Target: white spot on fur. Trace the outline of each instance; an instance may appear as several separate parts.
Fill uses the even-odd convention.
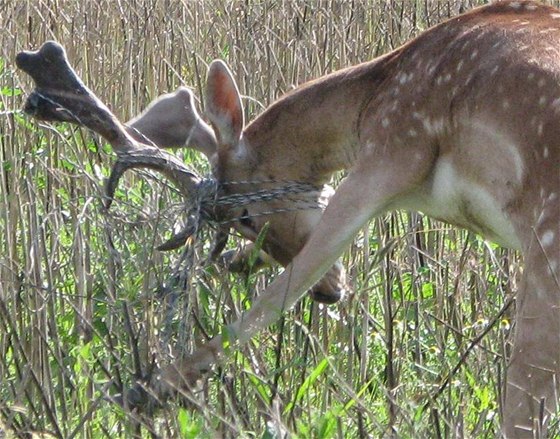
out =
[[[537,297],[541,298],[545,296],[546,294],[546,292],[541,288],[534,288],[533,290],[535,294],[536,292]],[[531,374],[528,374],[528,378],[530,378]]]
[[[520,248],[520,243],[511,224],[499,205],[489,192],[455,167],[451,159],[440,158],[435,165],[432,183],[428,189],[429,193],[423,193],[420,197],[414,196],[408,201],[410,205],[406,207],[422,211],[431,216],[453,223],[464,226],[468,226],[481,233],[485,234],[488,238],[511,248]],[[484,230],[476,230],[478,225],[484,225]]]
[[[550,14],[551,18],[556,19],[560,19],[560,13],[552,13]]]
[[[506,110],[510,108],[510,104],[508,99],[505,99],[502,104],[503,109],[507,109]]]
[[[410,137],[416,137],[418,133],[417,132],[416,130],[412,129],[410,129],[408,133]]]
[[[522,156],[519,153],[518,149],[513,144],[509,144],[507,147],[509,150],[514,163],[516,173],[517,181],[520,182],[522,181],[524,170],[524,164]]]
[[[443,132],[444,124],[444,118],[440,118],[434,119],[427,118],[423,120],[423,124],[425,129],[428,134],[433,135],[438,135],[442,133]]]
[[[456,70],[456,72],[460,72],[460,71],[462,68],[464,64],[464,61],[462,60],[461,59],[457,65]]]
[[[550,246],[553,242],[555,235],[554,231],[550,230],[548,230],[542,234],[541,239],[541,244],[546,247]]]
[[[557,272],[558,266],[558,261],[554,259],[555,260],[550,260],[548,264],[549,266],[549,270],[551,274],[553,274]]]
[[[471,54],[470,59],[473,60],[478,56],[478,51],[476,48]]]
[[[532,11],[533,11],[537,9],[537,5],[532,4],[528,4],[527,6],[526,4],[526,9]]]
[[[557,194],[558,193],[554,192],[550,194],[547,200],[548,202],[552,202],[552,201],[556,200],[557,196]]]
[[[543,150],[543,158],[547,159],[549,156],[549,151],[548,147],[545,146]]]
[[[382,126],[383,128],[387,128],[390,124],[390,122],[388,118],[383,118],[382,121]]]
[[[541,122],[538,125],[537,132],[538,136],[542,136],[543,132],[544,124],[545,123]]]
[[[543,214],[545,213],[544,209],[542,209],[538,218],[537,219],[537,226],[541,225],[545,220],[546,216]],[[538,212],[536,208],[534,211],[534,215],[535,214]]]
[[[514,9],[519,9],[521,6],[521,2],[515,1],[509,4],[510,7]]]
[[[540,97],[538,102],[540,106],[544,106],[546,104],[547,100],[546,96],[542,96]]]
[[[537,83],[538,87],[543,87],[545,85],[545,81],[542,77]]]
[[[538,118],[537,116],[532,116],[530,122],[530,123],[532,127],[536,127],[537,126]]]

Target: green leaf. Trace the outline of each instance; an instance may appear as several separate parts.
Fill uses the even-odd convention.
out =
[[[22,94],[22,90],[18,88],[14,88],[6,86],[0,89],[0,95],[9,97],[18,96]]]
[[[181,435],[184,439],[194,439],[199,437],[202,430],[202,426],[199,420],[191,419],[191,418],[187,410],[183,408],[179,408],[177,418]]]
[[[336,418],[335,414],[331,411],[329,411],[319,419],[318,431],[317,437],[323,439],[327,439],[333,437],[336,431]]]
[[[259,253],[262,248],[265,238],[269,229],[269,223],[267,222],[262,228],[259,233],[255,242],[254,249],[249,256],[248,264],[251,272],[253,268],[259,256]]]
[[[327,368],[329,364],[329,358],[324,358],[311,373],[304,381],[298,390],[295,399],[286,406],[284,413],[289,413],[293,407],[296,402],[299,402],[318,378]]]

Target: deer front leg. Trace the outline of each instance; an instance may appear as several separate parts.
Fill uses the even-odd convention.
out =
[[[284,271],[254,302],[252,308],[237,321],[228,326],[225,335],[217,337],[198,349],[195,353],[163,369],[154,382],[156,393],[165,394],[173,389],[177,389],[197,378],[213,364],[224,359],[235,346],[246,342],[258,332],[279,319],[282,314],[293,306],[305,292],[315,284],[334,263],[356,234],[372,216],[382,214],[393,200],[413,189],[427,174],[433,162],[432,151],[428,149],[424,151],[419,150],[414,154],[394,154],[392,158],[369,156],[360,161],[360,166],[351,173],[340,186],[327,208],[318,225],[301,251]]]
[[[516,325],[512,355],[508,369],[505,398],[504,431],[506,438],[537,438],[546,437],[546,428],[551,416],[559,411],[560,385],[560,274],[559,270],[560,258],[560,231],[554,219],[560,210],[557,202],[543,210],[542,221],[534,228],[530,245],[525,254],[525,271],[521,289],[518,293]]]

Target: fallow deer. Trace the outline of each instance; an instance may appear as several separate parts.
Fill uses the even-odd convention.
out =
[[[560,10],[531,1],[504,1],[472,10],[428,30],[409,43],[370,62],[347,68],[303,85],[274,103],[245,128],[239,91],[226,65],[218,60],[210,65],[205,99],[206,112],[213,129],[202,123],[193,106],[187,106],[184,122],[173,128],[165,121],[174,115],[156,110],[157,106],[192,97],[183,91],[156,102],[149,112],[132,121],[128,131],[141,130],[152,142],[164,146],[185,142],[201,149],[210,159],[220,196],[274,189],[278,181],[291,180],[317,188],[316,204],[333,173],[344,169],[349,172],[332,197],[324,213],[319,209],[283,212],[294,200],[281,198],[219,213],[229,218],[244,217],[233,225],[247,238],[254,239],[266,222],[269,226],[264,249],[288,268],[255,300],[250,310],[228,327],[228,342],[243,343],[274,321],[322,278],[360,229],[373,217],[394,208],[416,210],[476,232],[504,246],[522,251],[525,267],[521,288],[517,294],[516,330],[506,379],[502,434],[508,438],[534,437],[545,429],[550,417],[558,411],[560,358]],[[48,42],[38,51],[19,54],[18,65],[36,79],[36,88],[25,108],[41,119],[74,121],[98,132],[110,142],[120,158],[114,180],[128,167],[147,166],[163,171],[188,195],[200,187],[200,178],[186,170],[179,160],[152,145],[137,132],[134,139],[102,104],[87,91],[68,66],[62,47]],[[218,336],[192,354],[161,370],[147,385],[159,396],[194,380],[226,356],[223,339]],[[338,286],[343,277],[339,267],[332,277]],[[258,214],[272,207],[277,212],[265,217]],[[334,286],[330,299],[336,299],[339,288]],[[228,184],[232,182],[255,182],[251,184]]]

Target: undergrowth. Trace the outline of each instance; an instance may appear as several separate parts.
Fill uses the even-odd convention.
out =
[[[276,267],[243,275],[229,274],[222,265],[205,263],[214,234],[208,229],[187,249],[163,254],[154,249],[181,219],[181,200],[174,189],[149,172],[127,175],[109,212],[101,208],[102,184],[114,159],[112,151],[91,133],[65,125],[55,126],[36,123],[18,111],[32,84],[14,65],[15,53],[54,38],[66,48],[70,61],[88,85],[123,121],[132,117],[158,95],[187,84],[201,97],[208,63],[216,57],[228,62],[243,94],[248,120],[282,94],[309,79],[372,58],[402,44],[425,29],[479,2],[473,1],[222,1],[94,0],[86,2],[54,1],[0,3],[0,237],[0,436],[23,437],[30,432],[57,437],[175,437],[190,438],[239,437],[280,438],[289,433],[296,438],[388,437],[409,438],[496,437],[500,420],[502,384],[513,323],[511,302],[520,273],[518,255],[418,214],[395,212],[375,220],[358,235],[343,258],[353,281],[353,293],[337,306],[319,306],[307,298],[208,377],[201,389],[184,400],[173,401],[152,417],[127,412],[105,400],[154,366],[195,348],[196,343],[218,333],[243,311],[281,269]],[[194,152],[179,151],[184,160],[204,174],[210,166]],[[239,240],[233,236],[228,248],[238,248]]]

